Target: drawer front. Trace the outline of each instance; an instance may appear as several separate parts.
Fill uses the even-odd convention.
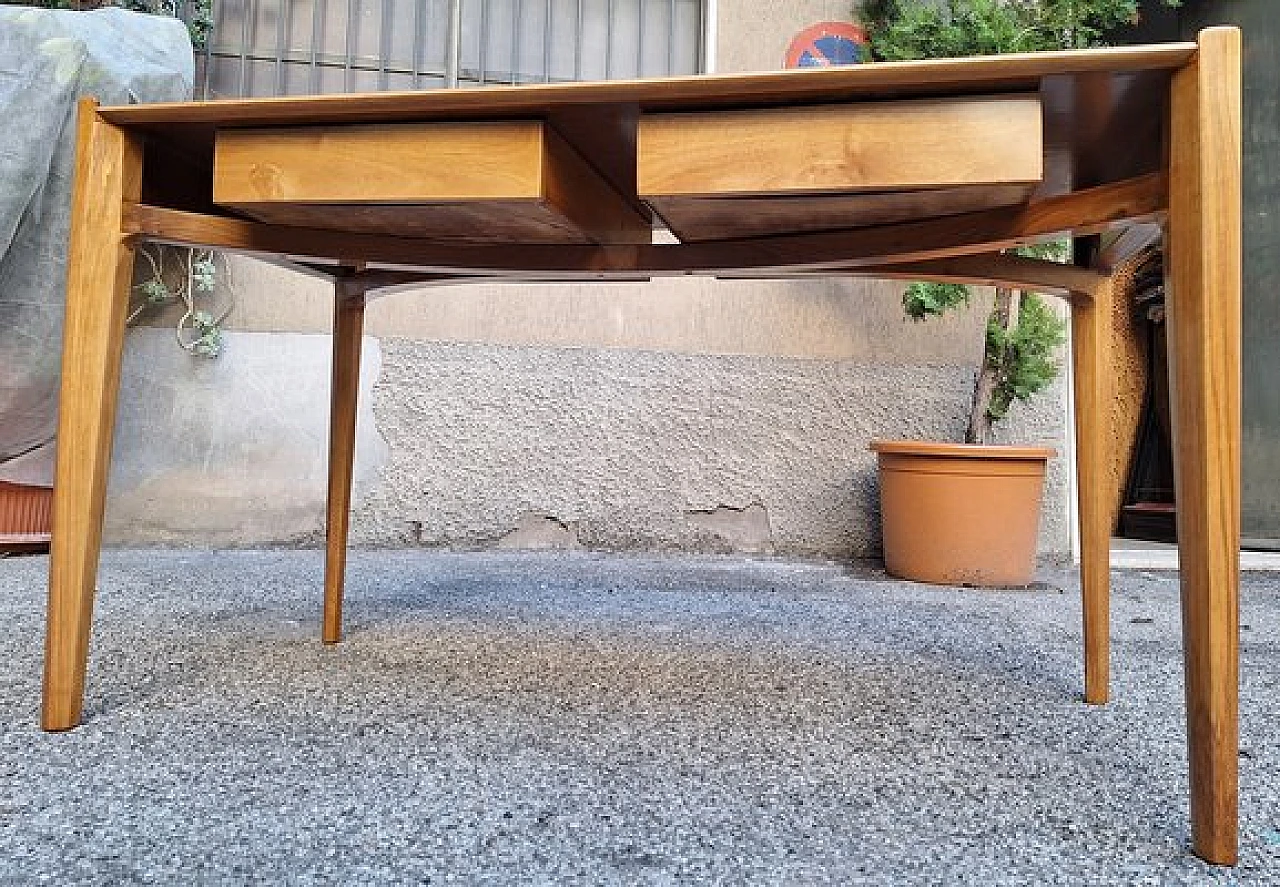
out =
[[[501,242],[649,242],[650,221],[598,176],[573,148],[542,121],[484,121],[356,126],[219,130],[215,144],[214,202],[269,223],[450,240]]]
[[[1037,94],[818,106],[799,108],[646,115],[640,119],[638,138],[637,179],[640,196],[754,196],[943,188],[947,187],[1038,183],[1043,175],[1041,103]]]

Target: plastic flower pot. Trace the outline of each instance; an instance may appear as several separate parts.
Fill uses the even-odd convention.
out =
[[[994,587],[1027,585],[1034,578],[1040,513],[1046,463],[1056,452],[1049,448],[971,445],[934,442],[875,441],[870,448],[878,454],[885,568],[894,577],[935,584]]]

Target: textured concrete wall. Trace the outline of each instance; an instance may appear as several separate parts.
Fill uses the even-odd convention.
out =
[[[353,542],[377,546],[582,547],[739,551],[843,557],[873,555],[879,550],[874,461],[866,446],[873,437],[958,437],[963,427],[973,370],[967,366],[882,364],[752,355],[701,355],[619,349],[453,344],[370,338],[365,343]],[[223,358],[211,363],[179,351],[167,330],[137,330],[129,336],[106,534],[109,542],[177,544],[315,544],[322,533],[328,377],[328,336],[232,332]],[[1062,384],[1028,407],[1016,407],[1000,439],[1062,446]],[[1041,551],[1061,555],[1068,546],[1065,460],[1051,463],[1041,535]]]
[[[866,447],[873,437],[956,438],[963,432],[973,373],[964,367],[868,365],[840,361],[578,349],[437,344],[385,339],[383,374],[375,387],[375,417],[392,453],[381,478],[356,509],[354,539],[367,544],[737,550],[844,557],[879,551],[875,459]],[[1061,385],[1029,409],[1016,409],[1002,437],[1061,447]],[[1067,546],[1065,462],[1060,457],[1051,467],[1041,549],[1060,554]]]

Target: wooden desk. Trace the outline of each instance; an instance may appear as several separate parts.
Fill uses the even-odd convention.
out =
[[[1108,506],[1104,462],[1111,380],[1108,329],[1113,288],[1105,267],[1055,264],[998,254],[1001,249],[1071,232],[1081,238],[1135,219],[1162,220],[1166,226],[1170,357],[1179,520],[1193,836],[1196,853],[1213,862],[1233,863],[1237,844],[1237,680],[1240,386],[1240,37],[1226,28],[1204,31],[1198,43],[684,79],[81,109],[71,244],[48,614],[43,727],[72,729],[80,717],[133,249],[139,239],[244,251],[324,274],[336,282],[324,641],[339,641],[362,319],[366,298],[404,284],[438,280],[590,281],[695,274],[759,278],[852,275],[1007,284],[1063,295],[1071,303],[1084,613],[1085,700],[1103,704],[1108,696]],[[681,241],[654,245],[650,232],[657,218]]]

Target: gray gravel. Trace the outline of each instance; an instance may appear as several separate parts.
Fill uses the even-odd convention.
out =
[[[1242,865],[1233,871],[1206,866],[1188,854],[1176,579],[1169,574],[1116,573],[1114,704],[1093,708],[1080,703],[1078,600],[1068,573],[1031,592],[978,592],[890,582],[872,569],[818,563],[719,558],[396,551],[352,553],[346,644],[326,650],[317,642],[322,558],[317,551],[116,551],[104,556],[85,726],[61,736],[37,731],[45,558],[0,560],[0,862],[0,883],[579,884],[1280,884],[1280,575],[1246,576],[1243,615]]]

